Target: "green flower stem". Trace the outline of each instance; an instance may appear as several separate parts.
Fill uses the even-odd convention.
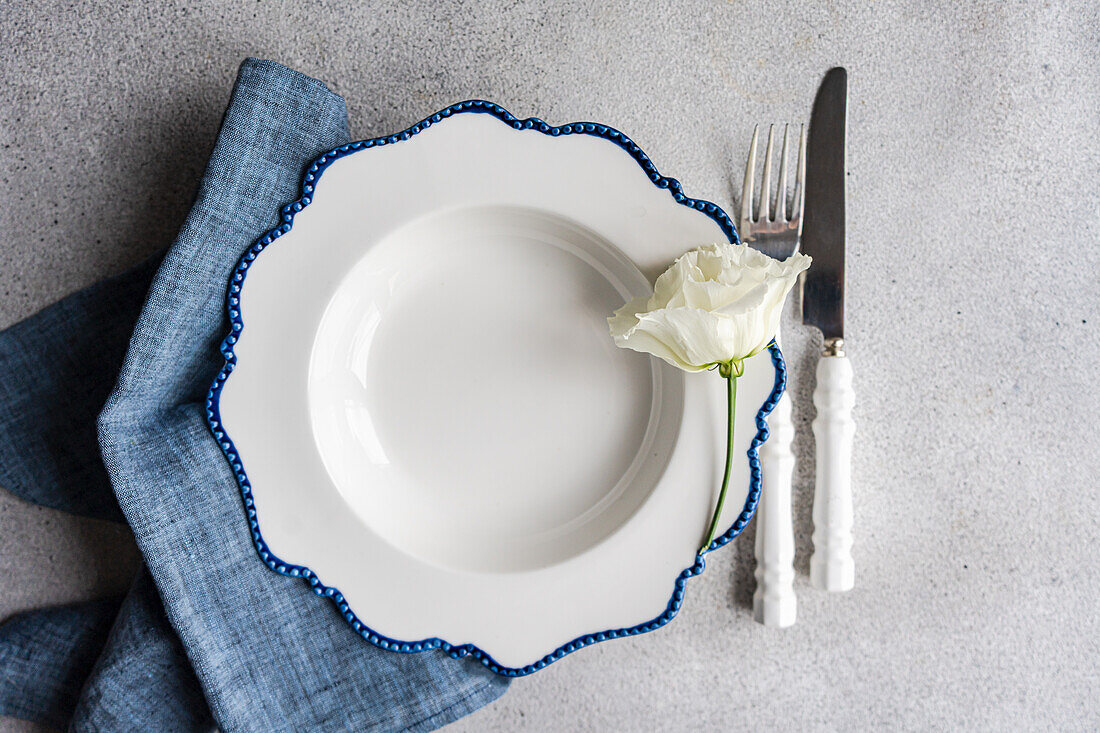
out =
[[[737,362],[718,365],[720,375],[726,379],[728,400],[727,438],[725,469],[722,483],[715,510],[704,542],[699,551],[699,555],[708,549],[713,540],[722,511],[730,479],[734,446],[734,424],[737,384],[737,378],[743,374],[743,362]]]

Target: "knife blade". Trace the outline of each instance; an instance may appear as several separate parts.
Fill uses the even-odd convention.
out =
[[[813,510],[813,552],[809,566],[813,586],[829,591],[846,591],[854,587],[854,563],[851,552],[853,518],[851,484],[851,457],[855,425],[851,415],[854,398],[852,366],[844,351],[845,200],[847,100],[847,72],[839,66],[827,72],[816,97],[811,114],[807,153],[807,172],[802,248],[814,260],[803,281],[803,322],[821,329],[825,346],[817,366],[813,399],[817,413],[812,425],[816,440],[816,475]]]
[[[827,72],[817,94],[812,110],[808,137],[807,160],[807,176],[802,241],[802,251],[813,258],[813,266],[807,271],[803,285],[803,322],[821,329],[827,343],[834,339],[842,339],[844,334],[845,189],[847,94],[847,71],[840,66]]]

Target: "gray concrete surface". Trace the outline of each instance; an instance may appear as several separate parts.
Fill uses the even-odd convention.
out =
[[[850,69],[849,344],[856,371],[856,590],[830,597],[807,585],[813,438],[809,430],[815,338],[790,320],[785,327],[798,423],[797,511],[799,623],[785,632],[758,627],[750,616],[752,530],[693,583],[681,617],[659,632],[586,650],[514,685],[504,698],[451,728],[457,731],[553,730],[557,731],[967,729],[1095,730],[1100,724],[1100,454],[1095,445],[1100,424],[1100,213],[1100,9],[1095,3],[631,2],[574,3],[486,2],[156,4],[1,2],[1,104],[0,325],[9,324],[74,290],[124,268],[171,240],[208,154],[237,64],[246,54],[274,58],[327,81],[348,100],[354,135],[392,132],[455,100],[479,96],[551,121],[600,120],[626,131],[692,194],[729,205],[754,123],[805,119],[821,72],[839,62]],[[27,506],[6,496],[0,500],[0,614],[119,588],[135,560],[126,532]]]

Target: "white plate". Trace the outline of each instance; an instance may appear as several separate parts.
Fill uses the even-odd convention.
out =
[[[684,580],[703,569],[697,550],[714,504],[724,458],[725,386],[714,374],[686,375],[658,360],[614,347],[605,320],[624,300],[650,291],[649,281],[685,250],[732,236],[728,218],[715,205],[686,199],[675,181],[661,178],[635,144],[608,127],[586,124],[553,128],[538,120],[517,120],[495,104],[476,102],[451,107],[400,135],[346,146],[319,159],[306,177],[302,199],[284,210],[283,224],[252,247],[233,277],[229,299],[233,329],[224,346],[228,366],[210,391],[210,422],[239,477],[260,555],[274,570],[306,577],[318,593],[333,596],[357,631],[374,643],[399,652],[443,648],[456,657],[472,653],[500,674],[526,674],[589,642],[651,630],[670,620],[682,602]],[[755,507],[760,478],[754,450],[766,433],[763,421],[782,385],[777,351],[749,359],[739,388],[734,475],[715,548],[740,532]]]

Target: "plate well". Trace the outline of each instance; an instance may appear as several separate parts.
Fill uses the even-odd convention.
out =
[[[364,246],[364,255],[337,285],[322,318],[310,356],[308,399],[314,440],[328,474],[348,506],[374,532],[403,553],[436,567],[479,573],[529,571],[568,561],[615,533],[645,501],[665,469],[678,433],[683,409],[683,374],[646,356],[615,347],[605,318],[626,299],[649,291],[649,284],[630,259],[598,234],[559,214],[514,205],[453,208],[417,219]]]

